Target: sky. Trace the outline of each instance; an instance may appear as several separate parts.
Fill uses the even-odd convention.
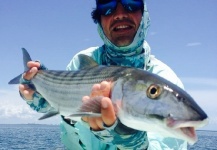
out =
[[[18,90],[18,86],[8,85],[8,81],[15,77],[23,71],[23,66],[21,48],[23,47],[28,50],[33,60],[39,60],[45,64],[49,69],[62,70],[67,66],[73,55],[82,50],[94,46],[99,46],[103,44],[97,32],[96,26],[91,19],[91,12],[95,6],[95,0],[81,0],[77,1],[67,0],[62,1],[56,0],[6,0],[0,0],[0,62],[1,66],[0,81],[0,124],[31,123],[59,124],[59,116],[41,121],[37,121],[41,114],[32,111],[26,103],[19,97]],[[147,5],[150,15],[151,23],[146,40],[150,45],[152,50],[152,54],[172,68],[184,84],[186,90],[204,110],[209,115],[209,124],[201,129],[210,130],[217,130],[217,63],[216,59],[217,43],[217,30],[216,26],[217,22],[217,8],[217,0],[147,0]]]

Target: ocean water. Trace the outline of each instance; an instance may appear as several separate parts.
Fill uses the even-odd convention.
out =
[[[8,125],[1,124],[0,127],[0,150],[10,150],[14,149],[27,150],[64,150],[64,147],[60,139],[60,127],[57,125],[38,125],[34,124],[18,125],[6,124]]]
[[[203,130],[205,131],[197,131],[198,139],[198,141],[193,145],[188,147],[189,150],[217,150],[217,131],[207,131]]]
[[[40,125],[30,124],[22,125],[0,124],[0,150],[10,150],[14,149],[27,150],[63,150],[65,149],[63,145],[60,140],[60,127],[57,125]],[[217,131],[197,131],[198,137],[199,138],[198,142],[193,145],[188,147],[189,150],[217,150]]]

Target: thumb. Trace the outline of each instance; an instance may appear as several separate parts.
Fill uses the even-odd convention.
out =
[[[116,117],[112,102],[110,98],[106,97],[104,97],[101,102],[101,109],[102,119],[106,126],[111,126],[115,123],[116,119]]]

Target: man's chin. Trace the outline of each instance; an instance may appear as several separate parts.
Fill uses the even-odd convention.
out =
[[[126,39],[123,37],[121,38],[120,38],[117,40],[113,41],[115,42],[111,42],[118,47],[122,47],[129,46],[132,42],[132,40]]]

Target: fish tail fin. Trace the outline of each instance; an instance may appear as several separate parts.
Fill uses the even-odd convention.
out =
[[[25,72],[29,70],[28,65],[27,67],[27,62],[32,61],[32,60],[29,54],[25,48],[22,48],[23,57],[23,61],[24,69]]]
[[[33,61],[32,60],[29,54],[25,48],[22,48],[23,58],[24,72],[28,71],[29,69],[27,65],[28,60],[29,61]],[[20,80],[22,76],[22,74],[21,74],[17,76],[11,80],[10,80],[8,84],[19,84],[20,82]]]
[[[8,84],[19,84],[20,82],[21,77],[22,79],[22,74],[19,75],[8,82]]]

